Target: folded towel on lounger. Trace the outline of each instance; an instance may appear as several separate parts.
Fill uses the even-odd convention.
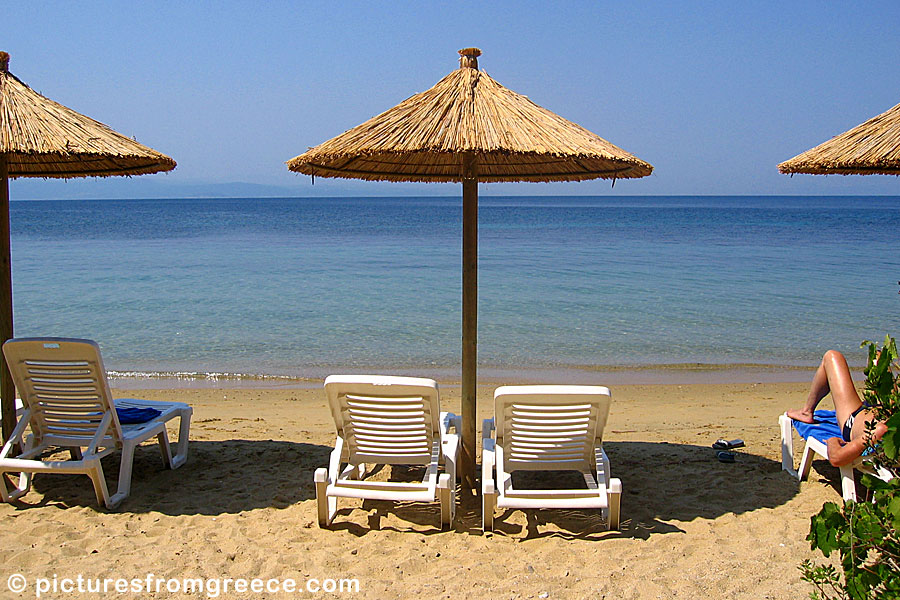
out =
[[[151,408],[123,407],[117,407],[116,410],[120,424],[135,424],[147,422],[159,416],[161,411]]]

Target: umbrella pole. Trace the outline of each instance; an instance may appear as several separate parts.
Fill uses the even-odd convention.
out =
[[[13,337],[13,316],[10,239],[8,162],[6,156],[0,156],[0,344]],[[15,426],[15,388],[5,359],[0,356],[0,421],[2,421],[2,435],[4,441],[8,440]]]
[[[477,326],[477,277],[478,215],[478,183],[475,172],[475,155],[467,154],[464,161],[463,198],[463,254],[462,277],[462,397],[461,401],[462,433],[461,481],[466,489],[475,489],[476,415]]]

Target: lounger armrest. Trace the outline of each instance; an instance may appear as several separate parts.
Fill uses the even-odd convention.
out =
[[[4,445],[0,454],[0,459],[8,458],[9,455],[15,445],[20,442],[26,428],[30,422],[31,413],[30,409],[26,409],[22,414],[8,441]],[[0,486],[4,483],[0,482]]]
[[[892,470],[885,467],[876,467],[874,471],[873,475],[879,479],[885,482],[889,482],[898,477],[898,475]]]
[[[107,435],[107,431],[112,423],[112,412],[110,411],[104,414],[93,438],[84,454],[86,456],[91,456],[97,453],[97,450],[103,442]]]
[[[495,454],[494,452],[495,446],[493,440],[486,440],[483,447],[482,466],[482,492],[483,496],[490,496],[496,494],[496,485],[494,479]]]
[[[442,435],[449,433],[451,428],[458,434],[461,433],[462,426],[461,421],[461,417],[453,413],[447,412],[442,412],[440,415],[440,428]]]
[[[608,485],[608,492],[611,494],[622,494],[622,483],[620,479],[616,478],[610,478]]]
[[[314,475],[314,483],[328,483],[328,471],[325,467],[320,467],[315,470]]]
[[[455,463],[458,457],[460,445],[461,422],[460,417],[452,413],[441,413],[440,425],[441,441],[441,452],[445,458],[451,460]],[[449,433],[452,426],[454,433]]]
[[[344,445],[343,437],[336,437],[335,447],[330,454],[329,465],[327,472],[327,479],[329,483],[334,483],[338,479],[340,471],[340,467]]]

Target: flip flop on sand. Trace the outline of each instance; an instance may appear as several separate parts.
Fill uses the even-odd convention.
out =
[[[712,448],[718,450],[729,450],[744,447],[745,445],[744,441],[740,439],[730,440],[720,439],[712,444]]]

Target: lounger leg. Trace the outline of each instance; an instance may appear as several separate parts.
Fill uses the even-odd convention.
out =
[[[165,427],[157,436],[158,446],[165,468],[173,469],[173,458],[167,433]]]
[[[189,437],[190,423],[192,415],[192,409],[189,407],[180,411],[180,419],[179,434],[175,453],[171,460],[171,469],[177,469],[187,461]]]
[[[848,465],[840,468],[841,481],[842,485],[842,494],[844,501],[851,501],[856,502],[857,498],[853,466]]]
[[[0,459],[6,459],[12,454],[21,454],[32,449],[34,441],[34,436],[30,434],[22,442],[24,433],[28,425],[30,417],[30,411],[26,411],[19,417],[19,421],[9,438],[0,451]],[[9,502],[18,498],[25,494],[30,488],[32,473],[28,472],[20,472],[18,486],[12,493],[8,492],[5,481],[0,481],[0,499],[5,502]],[[15,471],[4,470],[0,472],[0,478],[5,473],[11,473]]]
[[[33,472],[20,472],[19,479],[16,489],[11,492],[8,498],[4,498],[5,501],[15,500],[25,495],[30,489],[32,482]],[[22,445],[21,449],[23,453],[30,451],[34,443],[34,435],[28,435]],[[77,460],[81,460],[81,455],[80,448],[77,448],[78,454]],[[0,485],[5,491],[5,485],[0,481]]]
[[[22,472],[19,476],[18,484],[15,490],[9,494],[8,498],[4,498],[5,501],[15,500],[25,495],[30,490],[33,474],[30,472]],[[0,483],[0,487],[5,488],[5,484]]]
[[[608,489],[608,526],[609,530],[619,530],[620,526],[620,507],[622,491],[622,486],[621,481],[617,478],[613,478],[609,480]]]
[[[31,473],[21,472],[19,475],[19,482],[17,487],[11,492],[9,492],[5,481],[0,481],[0,498],[4,502],[8,503],[20,497],[26,493],[30,487]],[[0,471],[0,476],[1,478],[3,473],[7,473],[7,471]]]
[[[794,469],[793,434],[793,429],[791,419],[785,414],[779,415],[779,423],[781,431],[782,469],[788,472],[797,478],[798,474]]]
[[[496,441],[491,437],[494,426],[494,419],[485,419],[483,423],[482,438],[482,509],[483,531],[488,532],[493,531],[494,512],[497,500],[497,492],[494,479],[495,449]]]
[[[117,491],[107,502],[107,507],[114,510],[130,493],[133,465],[134,453],[136,444],[125,442],[122,448]],[[102,472],[101,479],[105,488],[105,480],[102,479]]]
[[[318,524],[322,528],[326,528],[330,526],[336,512],[336,498],[327,496],[328,472],[327,468],[317,468],[314,474],[314,480],[316,489],[317,511]]]
[[[483,482],[482,489],[482,508],[483,532],[492,532],[494,528],[494,514],[496,506],[496,502],[497,496],[493,481]]]
[[[797,472],[797,476],[800,481],[806,480],[809,474],[813,457],[815,452],[808,442],[804,448],[804,449],[799,468]]]
[[[97,500],[101,506],[105,506],[109,509],[114,509],[118,502],[114,502],[114,499],[109,496],[108,490],[100,459],[94,459],[87,473],[92,482]]]
[[[453,454],[452,473],[454,477],[454,481],[460,481],[460,473],[457,468],[456,462],[457,463],[459,452],[459,443],[457,442],[455,450]],[[459,415],[452,415],[451,420],[457,434],[461,434],[462,430],[462,417]],[[447,472],[450,472],[449,467]]]
[[[442,529],[448,529],[452,528],[456,510],[455,486],[455,482],[448,473],[440,474],[438,485],[441,513],[441,523]]]

